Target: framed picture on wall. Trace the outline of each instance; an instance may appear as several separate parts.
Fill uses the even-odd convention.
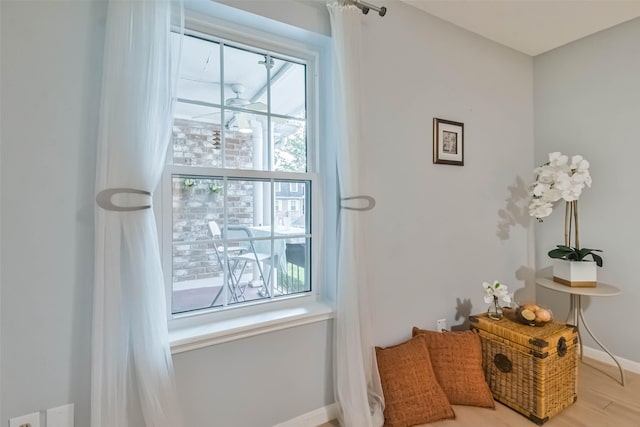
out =
[[[433,163],[438,164],[443,164],[464,166],[464,127],[463,123],[456,122],[437,118],[433,118]]]

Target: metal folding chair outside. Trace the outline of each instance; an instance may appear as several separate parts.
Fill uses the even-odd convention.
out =
[[[271,279],[273,272],[273,268],[270,268],[267,277],[265,277],[263,266],[263,264],[271,261],[272,257],[268,254],[262,253],[257,251],[254,244],[254,237],[249,227],[241,226],[229,225],[227,229],[230,239],[232,233],[241,233],[243,239],[246,238],[246,242],[249,246],[247,252],[239,256],[249,262],[255,262],[259,273],[259,278],[262,284],[262,289],[259,294],[263,297],[271,297],[270,288]]]
[[[248,283],[243,283],[242,278],[249,263],[256,263],[263,289],[260,294],[263,296],[270,296],[269,285],[272,272],[270,269],[267,279],[265,280],[262,263],[270,259],[270,255],[256,252],[253,242],[253,237],[250,230],[246,227],[240,226],[228,226],[227,230],[229,234],[236,232],[242,233],[247,240],[243,240],[239,243],[247,243],[248,246],[230,246],[224,241],[221,230],[216,221],[210,221],[208,225],[214,241],[214,249],[219,265],[227,270],[227,288],[230,295],[231,301],[236,302],[245,301],[245,293]],[[214,306],[222,293],[224,286],[220,289],[209,306]]]

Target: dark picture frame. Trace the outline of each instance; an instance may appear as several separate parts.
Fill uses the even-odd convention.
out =
[[[433,118],[433,163],[438,164],[442,164],[464,166],[464,125],[463,123],[437,118]]]

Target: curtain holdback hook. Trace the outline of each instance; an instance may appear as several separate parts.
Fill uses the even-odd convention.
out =
[[[147,191],[129,188],[109,188],[99,192],[96,197],[96,203],[102,208],[109,211],[125,212],[143,210],[151,208],[151,205],[131,206],[119,206],[113,203],[112,197],[117,194],[138,194],[151,196],[151,193]]]
[[[345,206],[342,202],[340,208],[344,209],[358,211],[367,211],[371,210],[375,207],[376,203],[375,199],[373,197],[365,195],[359,195],[361,196],[356,196],[341,198],[341,202],[352,200],[364,200],[368,202],[367,206],[357,207]]]

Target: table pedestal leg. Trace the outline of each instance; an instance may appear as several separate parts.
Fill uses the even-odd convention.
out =
[[[621,365],[615,356],[596,338],[590,329],[585,319],[583,310],[581,304],[580,295],[571,295],[578,297],[578,311],[580,319],[585,328],[594,341],[613,359],[617,366],[618,366],[621,378],[621,383],[624,387],[625,381],[624,371]],[[582,340],[579,336],[580,342],[580,347],[581,357],[583,352],[582,347]]]
[[[570,294],[570,306],[568,315],[565,323],[572,324],[570,325],[575,326],[578,334],[579,344],[579,352],[580,360],[582,360],[583,352],[583,341],[581,337],[579,325],[579,314],[580,300],[580,296],[575,294]]]
[[[569,294],[570,298],[570,305],[566,323],[573,326],[577,333],[579,341],[579,349],[580,359],[583,358],[584,349],[580,323],[586,328],[587,332],[600,347],[605,352],[613,359],[620,372],[620,381],[623,386],[625,385],[625,374],[623,369],[617,358],[603,346],[601,342],[596,338],[586,322],[583,310],[581,304],[581,296],[602,297],[606,297],[618,295],[622,292],[615,286],[599,282],[595,288],[573,288],[565,286],[547,278],[537,278],[536,283],[541,286],[562,293]]]

